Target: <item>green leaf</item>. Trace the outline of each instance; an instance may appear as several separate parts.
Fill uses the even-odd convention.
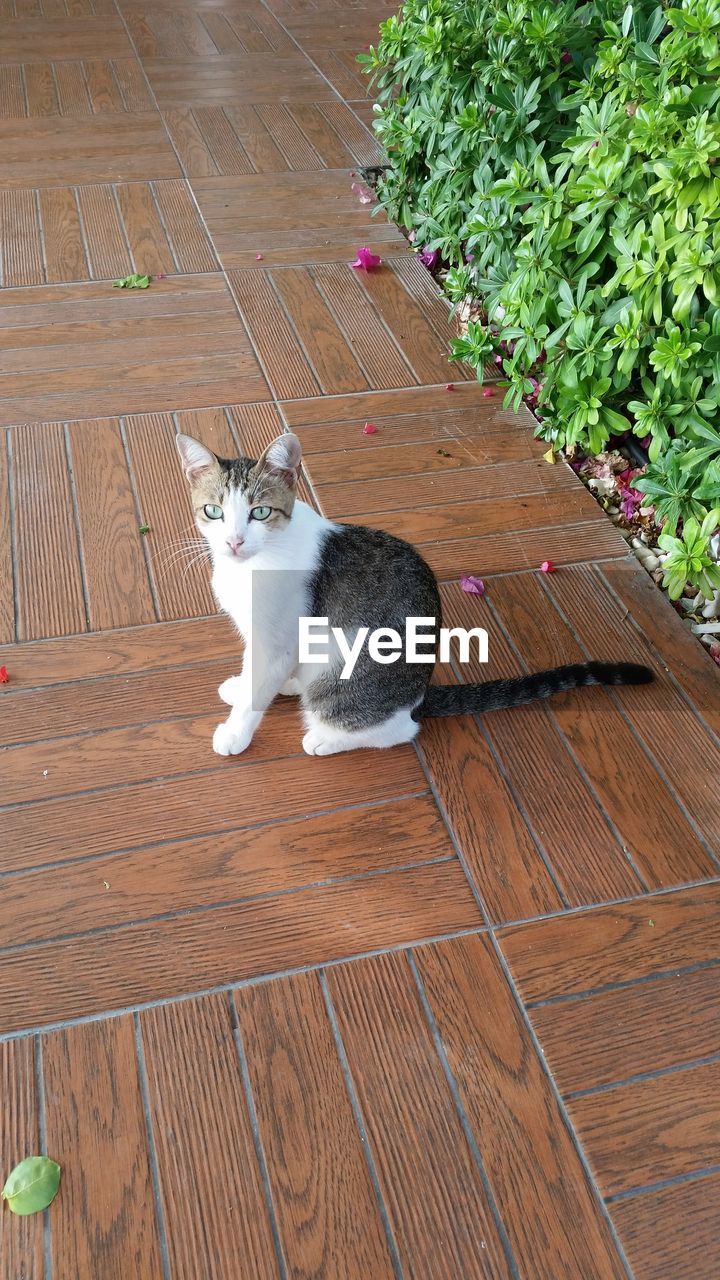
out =
[[[120,279],[113,281],[113,287],[132,289],[145,289],[149,287],[152,279],[151,275],[143,275],[135,273]]]
[[[141,536],[145,536],[151,531],[149,525],[145,524],[141,524],[139,527],[139,533]]]
[[[28,1215],[43,1210],[49,1206],[57,1194],[60,1182],[61,1168],[55,1161],[43,1156],[30,1156],[20,1162],[10,1174],[1,1193],[12,1212],[19,1215]]]

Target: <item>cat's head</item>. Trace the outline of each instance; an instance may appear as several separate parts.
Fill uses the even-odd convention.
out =
[[[301,444],[294,434],[284,434],[273,441],[257,461],[243,457],[231,460],[219,458],[207,447],[190,437],[180,434],[176,440],[186,478],[189,482],[197,527],[205,537],[215,558],[227,557],[240,564],[268,547],[289,522],[294,505],[301,458]]]

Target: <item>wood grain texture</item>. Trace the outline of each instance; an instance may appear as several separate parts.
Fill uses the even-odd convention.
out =
[[[456,863],[444,862],[338,884],[218,908],[67,941],[53,942],[0,955],[0,975],[4,995],[0,1017],[0,1030],[19,1029],[203,990],[286,969],[326,963],[361,953],[478,926],[482,923],[462,872]]]
[[[658,767],[662,755],[662,770],[682,797],[685,808],[689,810],[700,834],[714,852],[720,853],[720,829],[718,825],[720,806],[720,751],[715,740],[707,733],[683,697],[667,678],[662,663],[657,661],[647,639],[624,623],[624,610],[603,586],[597,574],[590,567],[576,569],[572,574],[557,575],[558,581],[550,584],[552,597],[572,620],[577,636],[586,651],[593,646],[593,657],[610,661],[620,651],[626,660],[641,662],[654,668],[657,678],[652,684],[636,688],[620,688],[615,695],[626,716],[641,737]],[[692,741],[696,747],[690,755],[686,747]]]
[[[530,1016],[562,1093],[605,1085],[636,1075],[686,1064],[696,1059],[720,1053],[720,1018],[718,1014],[718,970],[713,968],[677,977],[673,975],[655,981],[535,1008]]]
[[[150,1280],[161,1280],[162,1272],[132,1018],[127,1017],[91,1023],[47,1035],[42,1042],[47,1143],[62,1168],[61,1192],[53,1207],[50,1246],[53,1274],[59,1280],[92,1280],[100,1274],[108,1280],[125,1280],[129,1270]]]
[[[580,1159],[490,941],[480,935],[418,949],[416,959],[471,1128],[482,1150],[486,1168],[520,1273],[541,1280],[573,1280],[578,1276],[623,1278],[626,1272],[613,1244],[608,1226]]]
[[[306,887],[450,857],[453,850],[431,798],[416,798],[290,821],[249,831],[232,831],[202,838],[190,836],[150,848],[57,868],[23,872],[6,880],[0,898],[0,932],[4,947],[136,922],[149,918]]]
[[[328,981],[359,1104],[403,1271],[411,1275],[481,1277],[509,1277],[511,1273],[482,1179],[453,1102],[405,956],[387,955],[329,971]]]
[[[17,631],[21,641],[49,635],[64,635],[85,631],[87,626],[72,494],[67,461],[64,430],[60,424],[26,427],[12,431],[14,510],[18,608]]]
[[[611,1206],[611,1212],[637,1280],[714,1280],[720,1269],[720,1176],[716,1175],[619,1201]]]
[[[122,440],[118,426],[111,420],[70,424],[68,430],[88,600],[90,626],[94,629],[114,628],[151,622],[155,616],[128,469]]]
[[[692,699],[700,715],[716,732],[720,734],[720,699],[717,670],[704,647],[697,644],[672,607],[660,608],[654,583],[639,567],[618,565],[604,567],[603,576],[641,632],[648,636],[652,645],[680,683],[686,695]]]
[[[53,640],[22,644],[0,650],[3,663],[11,651],[14,674],[13,687],[6,690],[8,694],[107,675],[127,676],[140,671],[156,671],[184,663],[204,665],[209,660],[225,659],[232,667],[236,664],[239,652],[237,639],[225,619],[213,617],[199,621],[191,620],[74,638],[70,640]]]
[[[148,1080],[149,1104],[157,1150],[159,1185],[166,1227],[171,1274],[203,1280],[235,1280],[240,1275],[251,1274],[259,1280],[271,1280],[279,1274],[242,1080],[227,999],[216,995],[144,1011],[140,1018]]]
[[[720,946],[715,922],[720,901],[720,884],[709,884],[613,906],[596,908],[577,915],[500,930],[499,940],[526,1002],[579,992],[633,979],[669,973],[678,968],[720,958]]]
[[[10,18],[5,20],[0,60],[4,63],[21,63],[25,61],[49,58],[56,60],[68,59],[131,57],[134,51],[119,16],[104,15],[100,20],[93,17],[54,18],[46,16],[35,18]]]
[[[620,839],[648,887],[657,888],[715,875],[717,868],[643,750],[613,699],[604,691],[596,690],[554,698],[549,706],[554,719],[564,733],[600,801],[613,822]],[[586,656],[563,619],[553,607],[536,576],[527,574],[497,580],[491,586],[489,599],[530,670],[584,661]],[[615,654],[624,654],[619,638]],[[624,569],[618,570],[623,579],[628,576]],[[652,805],[646,802],[652,793]]]
[[[271,1191],[276,1208],[280,1240],[290,1274],[337,1280],[358,1280],[367,1276],[389,1280],[394,1274],[359,1135],[354,1118],[317,974],[305,974],[237,991],[235,997],[261,1139],[268,1164]]]
[[[591,1166],[605,1195],[610,1195],[701,1170],[716,1163],[720,1115],[718,1088],[720,1081],[720,1060],[653,1078],[613,1087],[601,1093],[572,1098],[568,1103],[569,1114],[588,1155]]]
[[[62,117],[0,120],[0,145],[3,157],[3,183],[8,187],[63,187],[87,182],[130,181],[141,179],[181,177],[179,166],[158,114],[147,110],[142,112],[94,115],[80,121],[73,117]]]
[[[108,291],[107,285],[86,283],[53,289],[9,290],[0,299],[0,335],[9,351],[0,380],[0,423],[24,422],[33,413],[39,419],[104,417],[120,413],[196,407],[239,398],[263,399],[268,393],[244,329],[222,278],[211,274],[179,277],[153,282],[152,291]],[[200,326],[196,317],[207,316]]]
[[[15,637],[15,619],[14,582],[12,556],[10,505],[11,500],[10,487],[10,469],[8,455],[8,433],[3,431],[0,435],[0,645],[12,642]]]
[[[330,98],[332,90],[309,62],[296,51],[285,51],[281,54],[263,53],[248,56],[198,57],[148,58],[144,60],[144,66],[160,109],[179,106],[244,105],[272,101],[315,102]]]
[[[36,1047],[34,1039],[26,1039],[0,1043],[0,1088],[3,1101],[3,1122],[0,1128],[0,1162],[3,1183],[12,1169],[30,1153],[47,1154],[54,1158],[54,1151],[41,1152],[36,1084]],[[43,1216],[39,1214],[21,1216],[11,1213],[3,1203],[3,1228],[0,1234],[0,1264],[3,1276],[28,1280],[45,1280],[43,1250]]]

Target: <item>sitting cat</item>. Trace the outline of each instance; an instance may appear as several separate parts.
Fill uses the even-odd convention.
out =
[[[191,493],[197,527],[209,544],[213,563],[212,586],[220,606],[231,616],[246,644],[241,675],[225,680],[217,692],[232,707],[228,718],[215,729],[212,746],[219,755],[237,755],[248,747],[265,711],[278,693],[300,696],[306,730],[302,746],[308,754],[324,755],[365,747],[383,748],[413,740],[423,717],[479,713],[513,706],[585,685],[646,683],[653,674],[641,665],[587,662],[532,675],[477,684],[430,686],[432,664],[408,661],[403,653],[392,663],[376,662],[368,650],[361,651],[349,679],[340,679],[343,661],[339,648],[331,648],[328,661],[299,662],[299,618],[323,618],[351,639],[363,627],[403,630],[408,617],[441,620],[440,596],[434,575],[419,553],[404,541],[376,529],[331,523],[295,496],[302,454],[298,437],[285,433],[269,445],[260,459],[221,459],[192,438],[179,434],[177,444]]]

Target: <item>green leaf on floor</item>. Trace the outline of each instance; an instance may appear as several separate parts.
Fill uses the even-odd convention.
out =
[[[139,534],[142,536],[146,536],[151,530],[149,525],[145,524],[141,524],[139,527]]]
[[[20,1215],[27,1215],[46,1209],[54,1199],[59,1187],[61,1172],[60,1165],[45,1156],[30,1156],[19,1163],[9,1175],[2,1192],[2,1198],[6,1200],[11,1212]]]
[[[152,279],[150,275],[132,274],[112,282],[114,287],[132,289],[145,289],[149,287]]]

